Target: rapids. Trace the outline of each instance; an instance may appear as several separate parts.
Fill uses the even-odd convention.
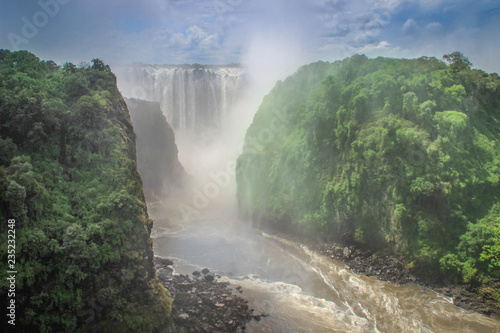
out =
[[[247,332],[500,332],[500,319],[487,317],[477,313],[463,310],[453,305],[451,299],[413,284],[399,286],[350,272],[343,263],[334,261],[311,250],[304,245],[256,230],[244,222],[237,219],[230,205],[226,206],[213,204],[190,215],[188,219],[180,214],[179,205],[191,201],[193,194],[188,191],[171,195],[166,200],[147,203],[150,214],[155,221],[153,232],[155,255],[174,258],[174,268],[178,273],[187,274],[205,267],[221,275],[222,279],[243,287],[243,297],[249,300],[249,306],[258,313],[265,312],[271,315],[259,321],[252,320],[247,326]]]

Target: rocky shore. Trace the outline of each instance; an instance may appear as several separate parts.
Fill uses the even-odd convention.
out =
[[[327,244],[323,244],[315,249],[324,255],[329,257],[333,260],[344,262],[350,270],[357,273],[375,277],[383,281],[387,281],[397,284],[414,283],[431,289],[453,299],[455,305],[465,309],[475,311],[487,315],[500,315],[500,308],[497,307],[497,303],[491,298],[494,292],[488,293],[489,289],[500,288],[500,282],[488,288],[479,289],[469,286],[450,283],[445,281],[440,285],[430,283],[419,278],[412,273],[412,263],[403,258],[396,257],[392,255],[366,250],[362,250],[352,246],[347,246],[341,247],[337,245]]]
[[[249,308],[246,300],[239,296],[243,291],[241,286],[232,287],[228,282],[221,282],[217,280],[221,277],[206,269],[199,271],[194,271],[191,276],[179,274],[175,274],[172,268],[173,261],[165,258],[155,257],[154,261],[156,265],[158,277],[162,284],[170,291],[173,301],[172,319],[175,325],[174,332],[204,333],[209,332],[244,332],[247,324],[251,319],[259,321],[268,314],[255,314],[253,309]]]
[[[369,250],[364,251],[353,247],[342,247],[325,245],[318,251],[334,260],[343,261],[347,266],[347,268],[357,273],[375,277],[381,280],[391,282],[396,284],[415,283],[419,282],[417,278],[411,274],[409,264],[402,259],[391,256],[383,255],[378,255],[374,252]]]

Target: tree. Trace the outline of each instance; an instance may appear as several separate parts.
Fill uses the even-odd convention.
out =
[[[471,69],[472,64],[467,57],[463,55],[464,54],[458,51],[455,51],[450,54],[446,54],[442,57],[449,63],[453,73],[456,73],[462,71],[462,70]]]
[[[94,98],[86,95],[79,98],[75,106],[75,117],[77,121],[83,128],[90,129],[100,129],[102,124],[105,120],[104,115],[104,111],[98,101]]]
[[[74,64],[70,62],[66,62],[63,66],[63,68],[64,70],[72,73],[76,72],[76,65],[74,65]]]
[[[105,63],[101,60],[97,58],[93,58],[95,59],[92,59],[92,69],[95,69],[99,71],[105,71],[110,72],[111,70],[109,66],[110,65],[103,64]]]
[[[5,199],[8,204],[11,216],[13,216],[18,222],[23,223],[27,220],[27,211],[25,203],[26,195],[26,191],[25,187],[24,187],[13,180],[11,180],[8,187],[6,192]]]
[[[60,67],[58,64],[51,60],[47,60],[49,61],[44,61],[45,64],[50,71],[54,71],[59,69]]]
[[[490,261],[489,268],[500,267],[500,225],[498,222],[494,230],[494,234],[492,238],[493,244],[491,245],[486,245],[483,247],[483,251],[480,258],[483,261]]]

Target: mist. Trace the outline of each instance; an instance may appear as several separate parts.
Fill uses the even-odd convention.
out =
[[[18,302],[20,324],[54,331],[99,330],[99,320],[120,321],[131,330],[158,320],[146,314],[158,311],[161,322],[171,320],[182,331],[199,330],[208,320],[215,326],[204,331],[221,331],[220,322],[236,307],[233,296],[242,296],[257,313],[270,313],[248,323],[246,332],[324,332],[481,331],[499,331],[500,321],[454,307],[453,300],[499,299],[493,257],[498,236],[490,222],[498,217],[496,203],[499,164],[497,122],[499,77],[483,72],[500,72],[500,1],[354,0],[116,0],[100,1],[38,0],[0,2],[0,93],[1,145],[0,215],[9,221],[19,215],[17,252],[20,276]],[[155,271],[153,256],[172,259],[171,277],[197,272],[196,283],[215,286],[218,279],[245,290],[220,291],[220,298],[187,283],[179,288],[159,283],[166,266]],[[413,272],[457,282],[449,286],[467,289],[465,294],[438,294],[408,283]],[[469,74],[438,61],[456,50]],[[199,310],[181,308],[182,302],[218,310],[221,314],[205,316]],[[213,281],[200,274],[205,267],[212,272]],[[356,266],[359,262],[366,270],[366,277]],[[183,321],[198,316],[196,324]],[[460,251],[473,243],[472,251]]]
[[[284,80],[302,66],[317,60],[336,60],[360,51],[372,56],[382,55],[419,54],[416,50],[399,50],[383,39],[380,28],[390,24],[393,12],[363,16],[356,11],[344,31],[337,25],[337,35],[323,38],[332,41],[316,49],[310,31],[319,27],[315,21],[301,19],[302,12],[309,12],[303,4],[294,1],[287,6],[282,3],[271,3],[261,17],[252,16],[253,22],[244,22],[245,33],[237,29],[232,33],[244,36],[238,60],[241,71],[226,68],[224,74],[216,73],[219,66],[201,68],[204,76],[220,83],[214,85],[200,84],[199,89],[208,89],[204,100],[198,100],[195,81],[172,81],[187,89],[178,93],[196,100],[194,109],[181,106],[182,112],[199,117],[198,111],[208,113],[204,126],[179,122],[172,114],[172,104],[165,98],[160,103],[174,130],[179,160],[190,177],[181,186],[169,191],[161,200],[148,202],[148,210],[155,222],[153,233],[156,254],[174,258],[176,272],[186,274],[207,267],[221,275],[226,281],[244,286],[249,304],[258,311],[272,314],[268,322],[249,325],[250,331],[284,331],[301,330],[314,332],[328,330],[353,331],[359,330],[374,331],[380,329],[390,332],[396,324],[402,332],[411,325],[436,328],[434,318],[460,318],[450,303],[437,297],[430,298],[414,286],[392,287],[389,293],[383,283],[353,274],[337,263],[333,263],[302,244],[268,234],[260,228],[266,228],[266,223],[260,223],[257,209],[247,216],[238,212],[236,173],[236,161],[242,153],[246,133],[265,96],[269,94],[278,81]],[[154,92],[132,80],[127,88],[125,83],[122,90],[147,99],[158,99],[159,94],[174,99],[174,95],[168,95],[171,88],[160,85],[162,76],[153,71],[151,78],[163,88]],[[275,122],[249,141],[257,145],[265,140],[275,140],[281,119],[277,116]],[[287,226],[276,221],[276,232],[306,234],[309,226]],[[395,305],[398,316],[388,314],[386,308],[389,303]],[[216,100],[224,111],[214,113],[212,100]],[[249,6],[256,11],[265,4],[258,2]],[[341,11],[345,10],[341,4],[329,4]],[[451,319],[444,326],[454,325],[459,320]],[[441,304],[437,307],[427,308],[425,303]],[[351,38],[354,43],[345,43],[345,38]],[[212,64],[222,59],[215,57]],[[411,298],[424,301],[406,301]],[[193,79],[197,75],[185,74]],[[256,188],[242,189],[250,192]],[[320,233],[317,239],[326,236]],[[234,89],[226,90],[230,84]]]
[[[175,87],[176,81],[168,82],[169,76],[160,70],[164,67],[136,64],[114,64],[113,70],[117,73],[119,89],[125,97],[160,102],[162,110],[174,131],[179,160],[189,175],[189,181],[184,182],[183,199],[178,204],[178,208],[184,216],[183,220],[187,220],[209,210],[229,212],[235,218],[237,208],[235,171],[236,161],[242,150],[245,134],[265,95],[269,93],[277,81],[285,79],[308,61],[299,38],[290,34],[285,34],[280,28],[267,31],[255,31],[242,52],[240,69],[223,69],[221,74],[207,74],[207,80],[213,75],[222,77],[210,88],[206,88],[207,82],[200,83],[200,89],[226,89],[221,92],[211,92],[208,97],[222,110],[214,110],[201,95],[201,100],[194,102],[188,101],[195,96],[184,96],[185,93],[197,94],[190,85],[196,85],[195,76],[188,82],[184,92]],[[172,119],[179,119],[172,112],[196,113],[201,120],[190,118],[193,122],[192,126],[178,124]],[[197,104],[180,106],[171,101],[178,93],[185,97],[187,104]],[[213,115],[203,123],[201,113],[217,113],[217,117]],[[172,193],[169,189],[165,194]]]

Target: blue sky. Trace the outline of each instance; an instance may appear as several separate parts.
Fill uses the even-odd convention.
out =
[[[88,0],[2,0],[0,7],[0,48],[29,50],[43,59],[51,59],[59,63],[70,61],[77,63],[97,57],[109,63],[126,62],[138,62],[162,64],[256,62],[263,58],[279,67],[280,63],[301,64],[317,60],[337,60],[356,53],[364,53],[371,57],[382,56],[413,58],[425,55],[438,57],[456,50],[462,51],[473,63],[475,67],[491,72],[500,72],[500,0],[465,1],[461,0],[380,0],[376,1],[318,0],[209,0],[205,1],[185,0],[110,0],[106,1]]]

